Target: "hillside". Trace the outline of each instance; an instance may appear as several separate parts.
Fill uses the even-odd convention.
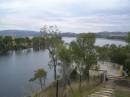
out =
[[[23,37],[35,36],[39,36],[40,34],[40,33],[36,31],[22,30],[3,30],[1,31],[0,32],[0,36],[10,36]]]
[[[38,36],[40,36],[40,32],[38,31],[23,30],[4,30],[0,31],[0,36],[10,36],[23,37]],[[128,33],[129,32],[109,32],[105,31],[107,32],[101,32],[95,33],[97,38],[101,38],[116,39],[124,39],[124,37],[126,37]],[[59,34],[61,35],[59,36],[66,37],[75,37],[79,34],[77,34],[73,32],[64,32]]]

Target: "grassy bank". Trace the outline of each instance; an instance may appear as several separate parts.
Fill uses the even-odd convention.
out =
[[[60,86],[60,84],[59,82],[58,93],[59,97],[85,97],[90,94],[98,90],[105,85],[103,84],[102,83],[101,85],[100,80],[95,80],[97,81],[89,81],[91,82],[82,81],[81,88],[79,88],[79,81],[73,82],[69,85],[64,86],[66,87]],[[56,88],[55,83],[52,85],[51,85],[44,90],[42,90],[41,92],[33,93],[35,94],[31,97],[54,97],[56,92]]]
[[[116,97],[130,97],[130,91],[118,89],[116,89],[114,95]]]
[[[116,87],[115,85],[114,97],[130,97],[130,79],[128,78],[124,79],[116,80],[115,83]]]

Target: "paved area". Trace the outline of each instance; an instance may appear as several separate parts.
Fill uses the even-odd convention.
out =
[[[114,90],[114,86],[113,81],[115,80],[112,79],[106,82],[104,87],[103,87],[99,90],[89,95],[88,97],[113,97]]]
[[[103,88],[99,90],[99,91],[92,94],[87,97],[112,97],[112,96],[114,89],[112,88]]]
[[[106,70],[107,72],[107,77],[110,79],[106,82],[105,83],[105,87],[103,87],[99,90],[98,91],[93,93],[88,96],[89,97],[113,97],[114,89],[115,86],[113,81],[117,79],[119,79],[123,78],[122,75],[122,67],[118,65],[113,63],[106,62],[103,64],[101,64],[101,68],[102,70]]]

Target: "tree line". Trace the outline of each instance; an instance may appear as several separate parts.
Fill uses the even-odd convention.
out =
[[[19,38],[15,37],[17,38],[10,36],[0,36],[0,53],[6,53],[12,50],[20,50],[22,49],[33,48],[37,50],[46,48],[45,47],[45,39],[42,37],[35,37],[31,38],[27,37],[23,38]]]

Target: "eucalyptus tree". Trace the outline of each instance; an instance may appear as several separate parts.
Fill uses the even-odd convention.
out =
[[[130,31],[128,34],[127,41],[130,46]]]
[[[28,37],[25,38],[26,47],[28,48],[32,47],[32,40]]]
[[[109,60],[109,47],[108,46],[110,45],[105,45],[101,47],[97,46],[96,47],[97,54],[98,58],[98,60],[105,62],[105,61]]]
[[[45,81],[47,76],[47,73],[44,69],[40,68],[41,69],[37,69],[34,74],[34,76],[28,81],[32,81],[39,80],[40,85],[41,87],[41,91],[43,89],[43,85],[45,85]],[[44,83],[43,81],[44,79]]]
[[[128,75],[129,77],[130,75],[130,55],[128,55],[127,59],[125,61],[124,69]]]
[[[111,45],[109,49],[110,49],[110,55],[109,53],[110,61],[111,61],[115,63],[117,63],[121,65],[123,65],[124,64],[127,57],[127,52],[128,54],[127,48],[122,46],[118,46],[118,47],[114,45]]]
[[[74,41],[73,40],[70,44],[70,48],[72,57],[72,61],[74,62],[74,67],[76,70],[76,71],[79,75],[79,90],[81,89],[81,85],[82,77],[84,68],[83,64],[84,66],[83,61],[83,57],[82,59],[83,53],[80,48],[78,42]]]
[[[0,36],[0,53],[2,53],[4,49],[4,45],[3,38],[4,37]]]
[[[77,69],[79,69],[80,74],[80,78],[83,73],[87,76],[83,76],[86,77],[88,80],[89,82],[89,71],[92,67],[93,66],[97,64],[97,57],[95,47],[94,45],[95,41],[95,35],[91,33],[84,33],[80,34],[77,38],[76,41],[71,43],[71,47],[73,52],[73,57],[74,61],[76,64]],[[81,81],[81,78],[80,79]]]
[[[130,33],[129,31],[127,39],[128,45],[127,49],[128,53],[127,54],[127,59],[125,61],[124,69],[130,77]]]
[[[60,36],[58,35],[59,31],[58,27],[56,26],[47,26],[45,25],[42,29],[41,34],[42,32],[42,31],[48,34],[45,35],[45,41],[46,47],[49,53],[50,61],[48,65],[49,65],[49,66],[54,68],[54,80],[56,80],[57,74],[57,68],[58,62],[58,58],[57,54],[59,49],[63,42],[62,41]]]
[[[35,50],[44,49],[45,47],[45,38],[42,36],[43,37],[39,36],[37,37],[33,37],[32,40],[32,46]]]
[[[13,38],[10,36],[6,36],[3,38],[3,42],[4,46],[3,45],[4,51],[8,51],[13,49]]]
[[[60,66],[62,70],[61,69],[62,77],[62,78],[64,82],[65,85],[67,80],[68,82],[69,76],[72,70],[72,65],[71,67],[72,61],[71,52],[68,46],[62,45],[59,50],[58,53],[58,58],[60,62],[59,61],[60,65]]]
[[[40,37],[33,37],[32,40],[32,45],[34,49],[39,50],[40,48]]]
[[[63,91],[66,90],[66,85],[67,87],[68,85],[73,93],[73,90],[70,83],[70,75],[73,69],[72,67],[72,63],[73,61],[72,60],[71,51],[68,45],[63,44],[63,46],[62,44],[58,51],[58,55],[59,65],[61,67],[60,71],[61,69],[61,74],[63,89],[62,87],[63,90],[61,91],[65,92]],[[63,94],[64,96],[64,93],[62,93]]]
[[[22,49],[26,48],[25,44],[26,44],[25,38],[15,38],[15,49]]]
[[[44,32],[45,33],[47,33],[43,36],[45,37],[45,41],[46,47],[49,53],[50,61],[48,65],[52,68],[53,66],[54,70],[54,80],[56,81],[57,79],[56,92],[56,97],[58,96],[58,86],[57,73],[58,59],[58,51],[61,46],[63,43],[60,36],[59,37],[59,32],[60,32],[57,26],[46,26],[46,25],[42,27],[40,33],[41,31],[42,36]]]
[[[95,39],[96,39],[94,34],[92,33],[86,33],[88,34],[83,33],[85,34],[80,34],[78,38],[79,43],[81,44],[80,47],[83,53],[83,63],[85,66],[84,74],[85,74],[89,82],[89,71],[93,66],[97,64],[97,59],[96,50],[94,45],[95,43]]]

